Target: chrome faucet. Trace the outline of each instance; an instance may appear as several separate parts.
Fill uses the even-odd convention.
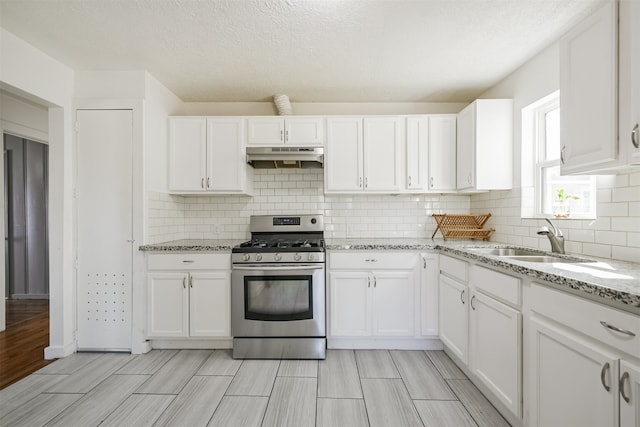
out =
[[[549,239],[551,244],[552,252],[556,253],[565,254],[564,245],[564,237],[562,231],[558,228],[547,218],[544,219],[552,226],[553,232],[551,232],[547,226],[544,226],[539,229],[537,233],[539,235],[546,235]]]

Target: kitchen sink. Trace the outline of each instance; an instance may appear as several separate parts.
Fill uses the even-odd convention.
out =
[[[567,258],[545,255],[536,255],[534,256],[502,256],[505,258],[513,260],[520,261],[540,263],[580,263],[589,262],[589,260],[582,259],[576,258]]]
[[[483,254],[488,255],[504,257],[519,256],[541,256],[545,254],[540,251],[524,249],[514,248],[468,248],[469,250]]]

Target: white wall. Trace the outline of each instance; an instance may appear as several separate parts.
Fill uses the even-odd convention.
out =
[[[480,98],[513,98],[514,102],[514,181],[514,189],[510,191],[497,191],[471,196],[471,212],[491,212],[492,216],[487,225],[497,229],[491,240],[527,246],[550,250],[548,238],[539,236],[535,233],[545,221],[521,218],[522,193],[530,194],[527,188],[521,188],[521,174],[527,170],[528,165],[522,165],[522,132],[521,111],[523,107],[559,89],[559,48],[557,42],[540,53],[502,81],[482,94]],[[619,174],[615,176],[602,176],[597,179],[597,220],[581,220],[569,219],[560,221],[558,226],[565,231],[567,252],[637,262],[640,258],[640,167],[634,171]]]
[[[74,74],[73,70],[33,47],[0,27],[0,89],[48,108],[49,178],[49,228],[50,280],[50,345],[45,351],[45,357],[49,358],[66,356],[75,350],[73,332],[75,325],[75,306],[73,256],[73,218],[72,190],[73,134],[72,130],[73,116],[72,103],[74,88]],[[2,316],[4,320],[4,305],[2,305]]]

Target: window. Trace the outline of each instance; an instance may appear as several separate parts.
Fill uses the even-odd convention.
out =
[[[555,216],[559,218],[595,218],[595,177],[587,175],[561,176],[560,171],[560,107],[559,92],[556,92],[523,109],[523,199],[529,195],[533,195],[533,202],[523,203],[523,217],[546,217]],[[533,163],[529,179],[525,179],[526,163]],[[562,204],[558,194],[564,194],[570,196]],[[531,191],[525,190],[529,187]]]

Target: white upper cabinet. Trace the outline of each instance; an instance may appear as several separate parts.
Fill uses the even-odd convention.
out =
[[[169,191],[175,194],[198,194],[202,193],[219,194],[246,194],[251,192],[253,181],[253,169],[245,163],[245,120],[241,118],[217,118],[171,117],[169,121],[170,137],[170,154]]]
[[[327,142],[325,168],[325,192],[362,192],[369,191],[381,193],[390,192],[399,192],[400,188],[399,170],[400,166],[400,120],[396,117],[355,118],[351,117],[327,118]]]
[[[619,140],[621,154],[625,157],[622,163],[640,165],[640,2],[633,0],[621,0],[619,4]]]
[[[324,121],[322,117],[273,117],[255,118],[248,118],[248,136],[247,145],[254,146],[276,146],[284,144],[288,144],[298,146],[324,146]]]
[[[405,134],[406,136],[406,188],[409,190],[426,190],[428,186],[428,165],[429,135],[429,118],[426,116],[419,116],[415,117],[407,117]]]
[[[617,84],[617,2],[612,1],[572,29],[560,41],[561,142],[561,170],[563,174],[580,173],[588,173],[618,165],[617,120],[618,93]]]
[[[476,191],[508,189],[512,188],[513,102],[509,99],[480,99],[475,101],[460,112],[457,117],[457,189],[465,191]]]

